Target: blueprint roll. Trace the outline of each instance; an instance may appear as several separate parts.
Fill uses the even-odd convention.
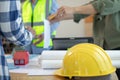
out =
[[[112,60],[113,67],[114,65],[116,68],[120,68],[120,60]]]
[[[62,67],[62,61],[64,60],[42,60],[41,63],[41,68],[46,69],[57,69]]]
[[[43,51],[41,55],[41,60],[63,60],[64,57],[66,53],[66,51],[58,51],[52,50],[54,51],[50,50],[45,50],[47,51]]]
[[[120,60],[120,50],[106,50],[106,53],[110,56],[111,60]]]

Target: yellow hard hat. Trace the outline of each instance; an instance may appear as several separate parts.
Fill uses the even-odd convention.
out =
[[[80,43],[82,44],[78,44],[69,49],[64,57],[63,62],[63,67],[55,72],[55,75],[57,75],[71,78],[71,77],[75,76],[73,77],[77,76],[84,77],[88,77],[101,76],[111,74],[113,72],[115,72],[116,68],[114,67],[113,66],[111,62],[111,59],[110,58],[104,50],[100,47],[94,44],[88,43]]]

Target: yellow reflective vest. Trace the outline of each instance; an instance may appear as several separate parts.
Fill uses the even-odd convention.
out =
[[[32,26],[36,33],[36,35],[40,35],[40,34],[44,33],[44,20],[47,19],[48,15],[49,15],[49,11],[51,7],[52,0],[38,0],[34,8],[34,9],[33,11],[32,6],[30,0],[27,0],[23,3],[22,8],[22,13],[23,21],[25,26]],[[38,47],[43,47],[44,45],[44,41],[43,41],[39,43],[35,46]],[[52,46],[52,38],[50,41],[50,46]],[[37,39],[35,39],[34,38],[33,43],[37,41]],[[56,34],[55,32],[54,35]]]

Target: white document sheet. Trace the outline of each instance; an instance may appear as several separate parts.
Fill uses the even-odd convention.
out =
[[[28,72],[32,70],[31,69],[27,69],[19,68],[20,69],[15,69],[9,70],[9,72],[14,73],[30,73]]]
[[[50,75],[48,76],[53,75],[54,75],[54,71],[55,73],[56,69],[46,69],[48,70],[44,69],[31,69],[28,74],[29,75]]]
[[[62,67],[62,64],[63,60],[42,60],[41,63],[41,68],[46,69],[57,69]]]
[[[48,48],[50,43],[50,24],[48,20],[44,20],[44,48]]]

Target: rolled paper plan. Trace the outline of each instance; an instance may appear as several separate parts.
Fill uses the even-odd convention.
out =
[[[50,50],[46,50],[42,52],[41,56],[41,60],[63,60],[64,57],[66,53],[66,51],[62,51],[52,50],[54,51]]]
[[[62,67],[62,61],[64,60],[42,60],[41,63],[41,68],[46,69],[57,69]]]
[[[111,60],[120,60],[120,50],[106,50],[106,53],[110,56]]]

